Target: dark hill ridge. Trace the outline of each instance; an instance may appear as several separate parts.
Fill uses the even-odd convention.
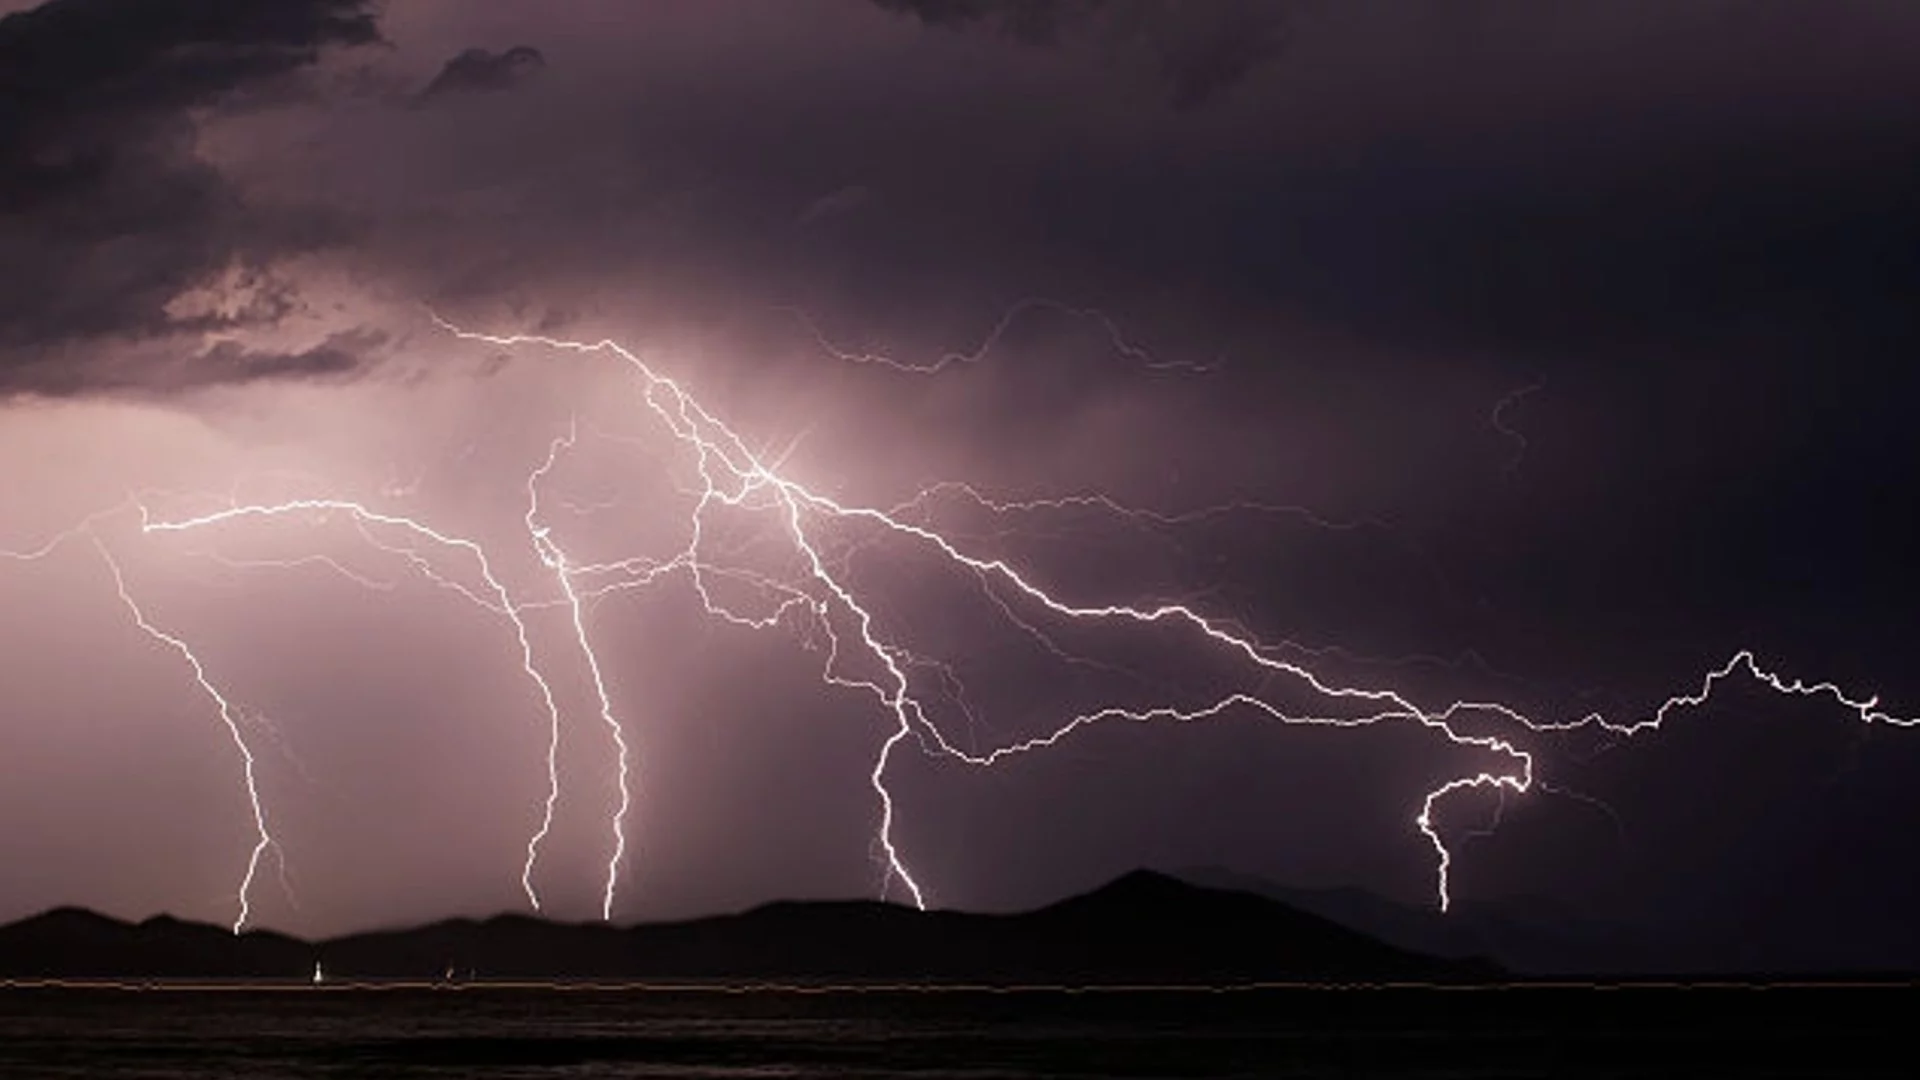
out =
[[[1034,911],[1009,915],[927,912],[871,901],[778,902],[733,915],[631,927],[557,923],[521,916],[451,920],[405,930],[359,934],[312,943],[261,930],[235,936],[220,928],[162,918],[134,925],[75,909],[57,910],[0,928],[0,979],[109,978],[146,979],[303,978],[320,962],[333,979],[438,979],[449,969],[483,979],[712,979],[977,982],[1090,985],[1288,981],[1467,981],[1500,975],[1490,964],[1430,957],[1395,947],[1266,897],[1193,885],[1139,870],[1096,890]]]
[[[60,908],[0,928],[0,978],[226,977],[269,978],[297,972],[303,962],[311,970],[313,945],[269,931],[250,931],[238,936],[223,928],[159,916],[134,925],[77,908]]]
[[[1797,943],[1819,931],[1804,925],[1788,938],[1769,938],[1765,929],[1744,923],[1737,909],[1704,921],[1678,921],[1665,925],[1604,920],[1542,896],[1459,902],[1445,915],[1432,906],[1407,906],[1355,888],[1309,889],[1284,886],[1218,867],[1175,870],[1175,878],[1207,888],[1255,894],[1326,918],[1365,935],[1412,952],[1444,958],[1485,957],[1516,975],[1545,978],[1698,978],[1728,976],[1762,979],[1909,981],[1920,971],[1920,941],[1912,932],[1890,937],[1869,955],[1856,947],[1826,950]]]

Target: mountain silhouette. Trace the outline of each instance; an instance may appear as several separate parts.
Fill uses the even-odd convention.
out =
[[[0,928],[0,977],[94,979],[132,977],[213,978],[269,978],[296,972],[303,961],[311,970],[311,945],[271,931],[249,931],[238,936],[223,928],[160,916],[133,925],[89,911],[71,907],[56,909]]]
[[[1409,952],[1450,959],[1484,957],[1504,969],[1524,976],[1617,978],[1642,976],[1687,978],[1714,975],[1778,978],[1860,978],[1909,977],[1920,967],[1920,952],[1911,939],[1891,942],[1875,956],[1862,957],[1857,950],[1799,951],[1744,922],[1736,905],[1710,919],[1664,925],[1608,921],[1581,914],[1546,897],[1456,902],[1451,912],[1402,904],[1356,888],[1309,889],[1285,886],[1217,866],[1175,870],[1173,877],[1202,887],[1255,894],[1321,917]]]
[[[133,925],[79,909],[61,908],[0,928],[0,979],[151,979],[306,978],[319,963],[330,979],[440,979],[448,972],[481,979],[798,980],[1092,985],[1336,981],[1469,981],[1501,977],[1500,969],[1483,960],[1433,957],[1389,944],[1282,902],[1248,892],[1209,888],[1150,871],[1135,871],[1085,894],[1017,915],[922,911],[876,901],[782,901],[730,915],[622,928],[604,924],[569,924],[516,915],[444,921],[409,929],[356,934],[311,943],[265,930],[234,935],[222,928],[161,917]]]

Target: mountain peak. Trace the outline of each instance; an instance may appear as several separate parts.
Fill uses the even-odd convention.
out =
[[[349,978],[439,978],[450,967],[488,978],[596,979],[763,978],[1096,985],[1155,983],[1476,977],[1485,974],[1380,943],[1274,900],[1193,885],[1154,870],[1123,874],[1095,890],[1035,911],[1010,915],[928,912],[870,901],[791,901],[708,919],[628,927],[555,923],[521,915],[476,921],[457,919],[406,930],[359,934],[310,943],[268,933],[232,935],[213,927],[161,916],[134,926],[73,908],[0,928],[0,977],[109,978],[307,978],[320,955],[330,976]]]

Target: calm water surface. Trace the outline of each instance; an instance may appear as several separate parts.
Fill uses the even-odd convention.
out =
[[[298,1078],[407,1077],[918,1077],[927,1080],[1047,1077],[1909,1076],[1914,988],[1346,989],[1279,988],[1220,992],[801,990],[506,988],[471,985],[457,988],[0,988],[0,1077]]]

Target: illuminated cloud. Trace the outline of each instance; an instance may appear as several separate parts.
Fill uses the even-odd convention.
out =
[[[790,0],[713,5],[434,3],[225,7],[218,50],[162,18],[128,46],[85,51],[73,11],[115,26],[135,7],[56,3],[0,23],[1,56],[64,56],[59,92],[0,99],[0,466],[9,484],[0,547],[26,549],[134,488],[176,491],[181,514],[276,496],[353,497],[482,539],[531,615],[568,722],[558,759],[567,784],[538,874],[562,914],[602,911],[615,780],[599,704],[526,513],[525,479],[579,414],[579,442],[540,483],[546,539],[581,564],[680,549],[699,455],[660,436],[607,359],[451,338],[427,311],[476,331],[618,341],[690,391],[794,484],[934,526],[1078,603],[1184,601],[1327,671],[1443,701],[1483,693],[1540,717],[1639,716],[1749,647],[1768,671],[1831,680],[1897,716],[1913,713],[1914,532],[1895,511],[1913,478],[1920,101],[1900,4],[1474,3],[1408,14],[1380,4],[923,4]],[[334,928],[517,906],[549,729],[499,620],[335,519],[144,538],[117,517],[99,526],[154,624],[187,637],[239,703],[303,907],[288,906],[268,864],[254,891],[265,923]],[[1525,890],[1650,915],[1733,900],[1777,913],[1847,895],[1857,945],[1920,899],[1899,838],[1914,825],[1911,745],[1822,700],[1785,705],[1742,671],[1655,736],[1536,744],[1551,792],[1451,795],[1439,813],[1462,903]],[[1335,733],[1228,723],[1100,726],[987,774],[903,740],[891,763],[904,850],[941,901],[993,907],[1040,900],[1137,863],[1223,862],[1284,881],[1353,882],[1415,902],[1432,896],[1432,852],[1410,823],[1422,793],[1485,762],[1394,726]],[[780,895],[872,894],[873,752],[895,727],[870,699],[821,688],[819,636],[759,634],[707,617],[684,583],[588,601],[584,620],[635,756],[633,847],[615,916],[706,912]],[[216,914],[250,834],[203,700],[126,621],[97,562],[63,552],[29,567],[0,562],[0,610],[46,613],[8,631],[0,855],[47,871],[0,891],[0,908],[57,897]],[[1144,708],[1170,685],[1202,706],[1245,671],[1147,631],[1058,641],[1109,666],[1065,665],[922,551],[821,522],[821,541],[891,635],[956,742],[984,753],[1114,698]],[[757,510],[710,509],[743,609],[793,549]],[[137,818],[199,861],[166,863],[127,838]],[[107,732],[154,767],[120,783]],[[109,658],[124,680],[70,680]]]

